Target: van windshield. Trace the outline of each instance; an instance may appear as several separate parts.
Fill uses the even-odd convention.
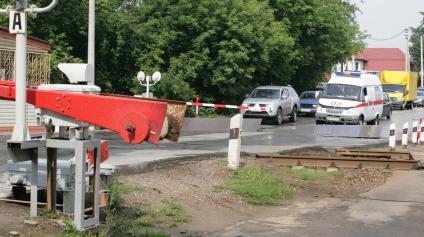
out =
[[[279,99],[279,90],[271,89],[255,89],[250,95],[249,97],[252,98],[264,98],[275,99]]]
[[[352,85],[340,84],[327,84],[327,85],[321,98],[334,98],[347,100],[360,101],[361,87]]]
[[[382,87],[383,87],[383,91],[386,92],[394,92],[405,93],[405,87],[404,85],[392,84],[383,84]]]

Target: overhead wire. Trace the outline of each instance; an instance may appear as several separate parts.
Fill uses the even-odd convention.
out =
[[[405,29],[403,30],[397,34],[391,37],[387,38],[378,38],[366,37],[370,40],[379,41],[384,41],[391,40],[403,34],[404,32],[405,34]]]

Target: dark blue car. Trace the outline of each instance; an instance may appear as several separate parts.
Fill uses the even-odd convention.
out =
[[[300,99],[300,106],[299,113],[304,114],[308,114],[312,115],[315,114],[318,103],[318,98],[322,91],[318,90],[308,90],[310,91],[305,91],[301,94]]]

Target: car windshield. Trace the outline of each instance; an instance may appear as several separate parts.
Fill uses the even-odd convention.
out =
[[[280,91],[276,89],[255,89],[250,95],[249,97],[252,98],[264,98],[275,99],[279,99],[279,93]]]
[[[383,91],[386,92],[395,92],[404,93],[405,91],[405,87],[404,85],[392,84],[383,84],[382,87],[383,87]]]
[[[300,99],[316,99],[318,94],[317,92],[303,92],[300,97]]]
[[[328,84],[325,89],[323,93],[322,98],[333,98],[358,101],[360,100],[361,87],[352,85],[340,84]]]

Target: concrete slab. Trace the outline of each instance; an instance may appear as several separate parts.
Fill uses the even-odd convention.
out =
[[[315,134],[319,136],[338,137],[342,137],[363,138],[380,138],[381,128],[379,125],[324,125],[317,125],[315,130]]]
[[[409,202],[424,203],[424,171],[396,171],[393,176],[390,177],[385,184],[374,189],[368,192],[361,195],[361,197],[374,200],[392,201],[399,202]]]

